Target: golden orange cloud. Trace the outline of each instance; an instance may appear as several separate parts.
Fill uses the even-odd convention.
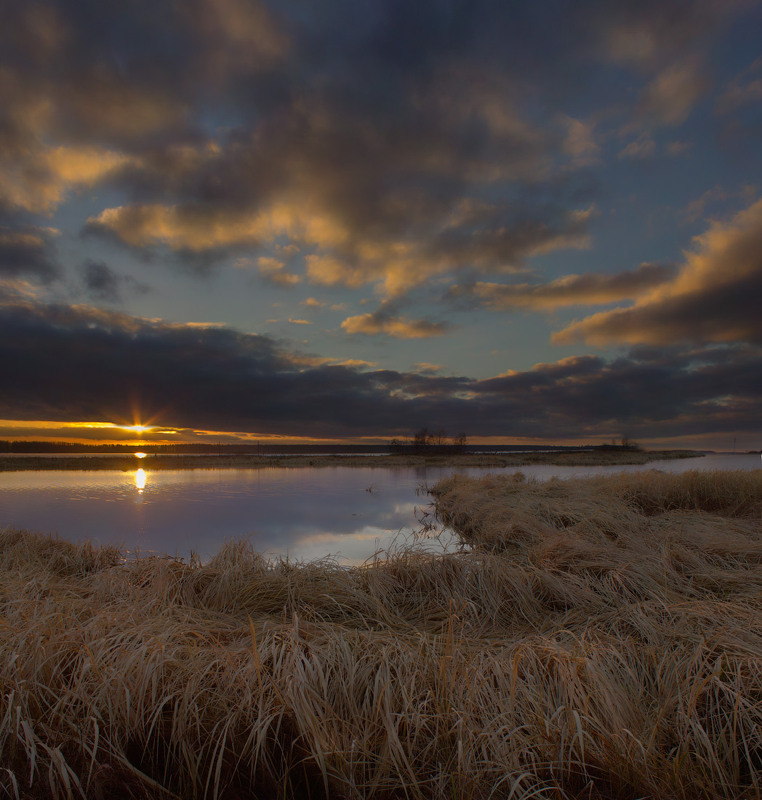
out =
[[[310,243],[320,245],[338,245],[346,239],[346,231],[328,216],[310,213],[298,205],[284,202],[276,202],[266,209],[254,211],[245,209],[235,213],[226,208],[212,209],[204,207],[151,204],[139,204],[109,208],[87,221],[91,228],[110,231],[127,244],[137,247],[147,247],[161,243],[175,250],[186,249],[199,252],[232,246],[256,244],[261,241],[271,241],[281,234],[302,238]]]
[[[68,191],[92,186],[117,169],[136,160],[118,152],[94,146],[85,147],[61,146],[53,148],[36,147],[32,145],[28,158],[20,160],[13,154],[0,159],[0,197],[9,205],[36,213],[50,213],[61,203]],[[34,169],[30,168],[30,161],[34,161]]]
[[[425,338],[442,335],[448,330],[446,325],[425,320],[413,320],[402,317],[387,317],[368,313],[347,318],[341,323],[341,327],[350,335],[360,334],[371,335],[382,334],[401,339],[410,339]]]
[[[671,266],[644,263],[632,271],[610,275],[602,274],[568,275],[545,284],[516,284],[510,285],[487,282],[476,282],[472,291],[485,307],[495,309],[521,308],[545,310],[574,305],[610,303],[641,296],[652,291],[653,287],[665,283],[675,272]]]
[[[633,307],[602,312],[573,323],[554,335],[552,341],[562,344],[583,340],[594,345],[605,345],[613,342],[661,344],[691,340],[724,342],[762,339],[762,318],[758,301],[762,293],[762,199],[723,223],[714,223],[706,233],[694,238],[692,250],[686,252],[684,261],[674,279],[658,285],[638,298]]]
[[[293,286],[300,282],[301,278],[297,275],[289,272],[285,269],[285,263],[277,259],[270,257],[261,257],[257,259],[257,265],[260,275],[269,282],[279,286],[288,287]]]
[[[212,252],[219,249],[267,244],[274,248],[277,239],[284,236],[316,250],[304,256],[306,278],[315,284],[355,288],[375,282],[385,297],[396,297],[436,276],[468,267],[504,274],[519,271],[525,260],[561,249],[589,247],[586,224],[597,213],[594,207],[568,211],[556,226],[517,223],[512,227],[503,225],[492,231],[494,218],[504,212],[489,206],[469,205],[443,221],[437,235],[416,240],[400,239],[389,233],[379,234],[352,232],[336,213],[321,209],[318,199],[311,199],[308,191],[307,200],[279,199],[262,208],[233,211],[226,207],[212,208],[200,205],[139,204],[109,208],[87,221],[90,230],[110,233],[129,245],[140,248],[164,245],[175,251]],[[264,269],[270,277],[276,276],[275,261],[264,261]],[[291,284],[297,281],[292,277],[284,280]]]
[[[360,269],[332,256],[311,254],[305,257],[308,278],[314,283],[331,286],[339,284],[353,288],[357,288],[365,283],[367,278]]]

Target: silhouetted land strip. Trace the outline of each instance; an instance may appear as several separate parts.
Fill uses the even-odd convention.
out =
[[[475,479],[455,475],[434,486],[438,516],[453,526],[469,547],[444,556],[406,548],[351,569],[330,562],[267,561],[244,542],[228,542],[209,563],[156,556],[129,560],[115,547],[97,548],[15,530],[0,530],[0,795],[25,798],[264,798],[554,800],[730,800],[759,798],[762,735],[762,469],[735,472],[627,473],[592,479],[532,481],[518,473]]]
[[[90,471],[99,470],[132,471],[141,468],[148,470],[209,469],[251,469],[281,467],[366,467],[385,468],[408,467],[469,467],[500,468],[538,464],[577,466],[643,464],[656,460],[701,457],[703,452],[684,450],[649,451],[635,450],[600,450],[589,450],[495,454],[463,453],[435,453],[360,455],[287,455],[271,456],[223,454],[219,455],[148,455],[140,460],[131,455],[106,456],[102,455],[63,455],[54,457],[34,455],[0,455],[0,471],[45,470],[75,470]]]

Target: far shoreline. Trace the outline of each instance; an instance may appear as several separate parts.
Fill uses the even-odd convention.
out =
[[[143,459],[130,454],[116,456],[99,454],[56,456],[36,455],[0,455],[0,472],[31,471],[116,471],[129,472],[141,469],[153,471],[167,470],[253,469],[327,467],[395,468],[451,467],[500,468],[537,465],[574,466],[608,466],[645,464],[654,461],[704,457],[706,451],[672,450],[593,451],[582,449],[578,451],[548,452],[524,452],[496,454],[467,453],[348,455],[279,455],[223,454],[179,455],[147,454]]]

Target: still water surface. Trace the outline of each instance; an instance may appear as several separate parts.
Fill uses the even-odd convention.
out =
[[[225,539],[250,538],[255,548],[271,557],[286,555],[300,561],[332,555],[345,564],[361,562],[394,543],[410,541],[419,527],[416,510],[427,507],[431,499],[420,489],[455,471],[475,476],[502,471],[493,469],[434,469],[349,467],[150,471],[150,463],[136,461],[135,472],[38,471],[0,473],[0,527],[9,526],[56,533],[74,542],[88,539],[101,544],[117,544],[132,552],[156,552],[188,557],[192,550],[204,559],[216,553]],[[760,455],[715,455],[702,458],[613,467],[526,466],[520,469],[526,476],[542,479],[657,468],[671,472],[695,469],[760,469]],[[446,531],[438,541],[429,541],[426,546],[436,549],[455,546]]]

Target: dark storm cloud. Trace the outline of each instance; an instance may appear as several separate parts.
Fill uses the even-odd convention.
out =
[[[581,438],[620,435],[648,436],[721,430],[730,425],[752,429],[757,425],[757,399],[762,389],[762,350],[740,347],[681,352],[677,349],[645,348],[611,361],[591,356],[572,358],[485,380],[327,365],[304,366],[306,361],[269,337],[243,334],[223,327],[166,324],[83,307],[44,306],[18,302],[0,307],[0,324],[6,335],[0,340],[0,361],[4,366],[4,389],[0,397],[0,417],[55,420],[132,421],[136,412],[143,421],[169,426],[312,436],[404,435],[425,424],[480,435]]]

